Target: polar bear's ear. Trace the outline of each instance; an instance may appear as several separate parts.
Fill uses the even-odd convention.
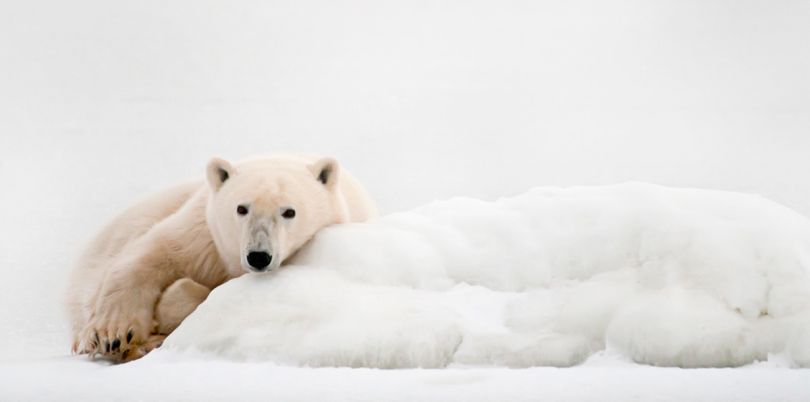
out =
[[[213,191],[218,191],[223,184],[229,179],[233,172],[233,167],[227,160],[215,157],[209,161],[206,174],[208,183]]]
[[[327,189],[333,189],[337,181],[339,173],[339,166],[336,160],[332,158],[327,157],[319,160],[309,166],[309,169],[318,181],[325,185]]]

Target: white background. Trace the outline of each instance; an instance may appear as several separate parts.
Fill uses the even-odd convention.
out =
[[[236,159],[260,153],[294,151],[335,155],[364,182],[386,212],[405,209],[433,200],[458,195],[491,198],[522,192],[531,186],[593,184],[639,180],[671,185],[728,189],[760,193],[810,216],[810,1],[663,1],[657,2],[381,1],[153,1],[119,2],[105,1],[5,1],[0,4],[0,310],[0,360],[64,355],[69,348],[60,303],[67,273],[83,242],[104,222],[135,199],[176,182],[199,177],[212,155]]]

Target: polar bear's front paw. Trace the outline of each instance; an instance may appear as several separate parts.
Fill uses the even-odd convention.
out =
[[[93,356],[98,355],[117,362],[131,360],[130,355],[134,353],[137,348],[148,340],[154,326],[151,312],[146,309],[129,309],[118,306],[107,306],[98,309],[86,328],[80,340],[83,352]]]

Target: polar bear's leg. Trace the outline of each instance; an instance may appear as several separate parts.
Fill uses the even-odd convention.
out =
[[[126,339],[129,347],[120,348],[120,350],[104,354],[105,358],[117,363],[127,362],[141,358],[151,351],[161,346],[167,335],[177,328],[184,319],[195,310],[197,306],[203,302],[210,293],[210,289],[188,278],[182,278],[172,283],[160,296],[155,308],[154,319],[154,328],[152,334],[140,341],[130,343],[130,338]]]
[[[185,318],[195,310],[197,306],[205,300],[210,292],[210,289],[189,278],[183,278],[176,281],[167,288],[160,297],[155,309],[155,319],[157,323],[157,333],[161,335],[167,335],[176,329]]]

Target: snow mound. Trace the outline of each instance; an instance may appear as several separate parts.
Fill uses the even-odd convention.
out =
[[[810,220],[762,197],[728,192],[672,188],[636,183],[602,187],[536,188],[523,195],[490,202],[461,198],[438,202],[412,211],[390,215],[370,223],[336,226],[324,230],[286,266],[274,273],[244,276],[220,286],[166,341],[165,350],[211,354],[230,359],[298,365],[395,368],[408,367],[443,367],[448,365],[571,366],[606,348],[643,364],[688,367],[720,367],[744,365],[779,353],[802,367],[810,364]]]

